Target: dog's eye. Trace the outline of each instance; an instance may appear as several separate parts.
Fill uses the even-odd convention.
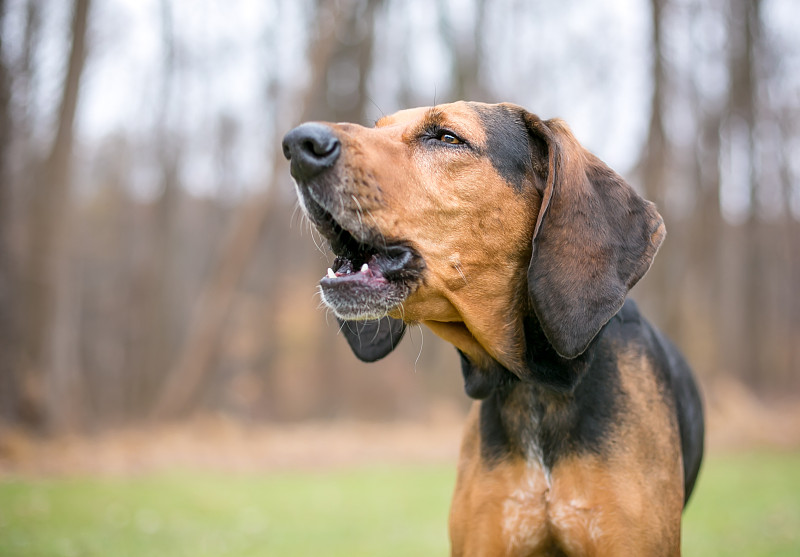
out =
[[[439,132],[438,139],[442,142],[455,145],[463,143],[459,138],[452,134],[447,132]]]

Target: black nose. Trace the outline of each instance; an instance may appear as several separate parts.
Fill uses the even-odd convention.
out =
[[[340,154],[340,143],[330,127],[316,123],[305,123],[295,128],[286,134],[282,142],[284,156],[291,161],[291,173],[294,178],[306,180],[314,177],[324,170],[333,166]]]

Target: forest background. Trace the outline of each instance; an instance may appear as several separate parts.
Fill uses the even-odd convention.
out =
[[[448,415],[457,423],[467,408],[456,352],[428,331],[412,327],[400,350],[372,368],[356,361],[319,302],[315,286],[330,262],[299,213],[279,141],[287,130],[307,119],[368,123],[401,108],[462,99],[515,102],[544,117],[564,117],[582,142],[658,205],[669,233],[648,275],[632,292],[649,317],[680,345],[702,381],[708,406],[735,425],[734,437],[747,431],[796,448],[797,433],[778,434],[762,418],[777,408],[793,408],[800,390],[800,34],[800,6],[792,0],[642,0],[586,2],[340,0],[336,1],[0,0],[0,422],[5,430],[36,436],[93,435],[210,416],[241,425],[356,422],[424,422]]]

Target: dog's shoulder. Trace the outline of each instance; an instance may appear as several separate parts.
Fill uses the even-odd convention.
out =
[[[617,345],[621,353],[636,354],[638,358],[628,357],[627,363],[618,365],[620,374],[632,376],[636,374],[652,374],[667,406],[673,413],[680,440],[684,470],[685,502],[689,498],[696,480],[703,454],[704,422],[702,400],[691,369],[681,353],[668,337],[645,318],[634,301],[629,299],[604,331],[600,341]]]

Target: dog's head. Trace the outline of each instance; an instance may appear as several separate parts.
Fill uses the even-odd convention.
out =
[[[330,244],[336,260],[320,283],[323,300],[345,324],[343,329],[356,355],[369,362],[385,356],[397,345],[407,323],[422,322],[458,348],[479,368],[496,362],[523,378],[525,374],[525,337],[522,320],[533,312],[551,346],[563,358],[574,358],[583,353],[606,322],[620,309],[629,289],[645,274],[665,234],[664,223],[652,204],[639,197],[617,174],[579,145],[563,121],[542,120],[518,106],[459,102],[451,104],[406,110],[380,119],[372,129],[352,124],[306,123],[288,133],[282,143],[304,212]]]

